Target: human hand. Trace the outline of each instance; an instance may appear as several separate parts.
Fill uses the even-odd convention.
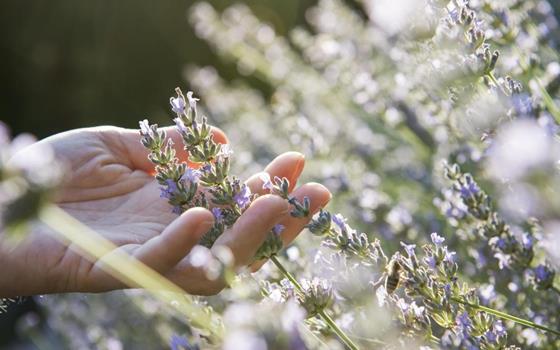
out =
[[[222,280],[209,280],[202,268],[192,266],[188,254],[203,234],[212,227],[214,218],[210,211],[202,208],[193,208],[178,216],[172,213],[167,201],[159,197],[158,183],[152,177],[153,166],[147,158],[147,152],[140,142],[138,131],[111,127],[98,127],[70,131],[55,135],[27,148],[15,156],[25,160],[26,153],[39,151],[44,143],[53,149],[57,157],[67,164],[69,171],[57,194],[56,202],[62,209],[112,242],[121,250],[136,258],[168,278],[189,293],[206,295],[218,293],[225,286]],[[50,235],[44,227],[38,226],[15,248],[0,244],[0,261],[5,267],[0,289],[0,296],[27,295],[66,292],[101,292],[127,287],[104,271],[102,261],[90,261],[79,254],[74,244],[64,245]],[[219,238],[214,246],[225,245],[232,251],[236,268],[248,265],[270,229],[279,223],[285,226],[282,236],[285,245],[289,244],[305,226],[309,219],[290,217],[288,203],[278,196],[264,195],[253,202],[236,223]],[[288,177],[293,188],[304,167],[304,158],[300,153],[290,152],[277,157],[264,169],[272,176]],[[330,195],[327,189],[318,184],[308,183],[294,190],[292,195],[301,200],[305,196],[310,197],[313,213],[329,201]],[[246,180],[251,192],[263,194],[262,183],[258,173]],[[222,143],[228,142],[225,136],[219,129],[213,129],[215,141]],[[167,132],[177,145],[181,145],[180,136],[169,127]],[[176,151],[185,161],[186,155],[181,148]]]

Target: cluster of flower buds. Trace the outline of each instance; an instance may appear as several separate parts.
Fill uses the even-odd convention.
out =
[[[141,143],[150,151],[149,158],[156,166],[156,178],[161,186],[161,196],[169,201],[175,213],[179,214],[191,207],[198,206],[211,208],[215,218],[215,223],[212,229],[202,237],[200,244],[210,248],[219,236],[239,218],[243,212],[257,196],[250,191],[249,187],[234,176],[229,176],[231,151],[228,145],[219,144],[214,140],[206,116],[199,116],[197,110],[197,100],[190,91],[184,96],[181,90],[176,88],[177,96],[170,99],[171,108],[176,115],[175,122],[176,128],[181,136],[191,166],[179,160],[174,149],[172,139],[168,138],[164,130],[155,125],[151,125],[145,120],[140,123]],[[307,217],[310,213],[310,202],[307,197],[301,202],[288,194],[289,182],[286,178],[275,178],[272,182],[269,176],[263,179],[263,188],[286,199],[293,207],[291,215],[295,217]],[[282,225],[277,225],[269,233],[265,241],[254,256],[255,260],[265,259],[275,255],[282,249],[283,245],[280,235],[283,229]]]
[[[445,166],[445,175],[452,183],[452,189],[458,196],[466,208],[468,214],[477,221],[478,234],[487,241],[499,263],[500,268],[519,269],[527,269],[533,260],[534,254],[533,248],[535,239],[531,232],[526,232],[520,237],[516,237],[509,226],[504,221],[492,206],[490,199],[486,193],[481,189],[470,174],[466,173],[462,173],[460,168],[457,164]]]
[[[472,307],[479,305],[479,300],[474,289],[468,287],[466,283],[460,283],[457,276],[458,266],[454,260],[455,252],[450,251],[444,243],[444,238],[435,233],[431,233],[432,244],[423,245],[423,257],[417,257],[416,252],[416,246],[402,243],[406,255],[397,252],[391,259],[393,264],[400,266],[400,274],[395,274],[395,268],[388,272],[386,283],[378,287],[376,294],[379,302],[384,303],[389,302],[400,311],[403,324],[417,334],[424,334],[426,340],[434,339],[434,330],[440,327],[443,331],[438,330],[442,346],[452,348],[502,349],[506,344],[506,334],[505,329],[501,321],[495,321],[493,317]],[[394,286],[399,284],[391,279],[400,280],[404,289],[405,297],[397,296]],[[433,327],[432,322],[436,323],[439,327]]]
[[[340,214],[333,215],[327,211],[321,210],[317,216],[311,220],[307,227],[313,234],[325,237],[322,244],[348,256],[358,257],[364,263],[370,264],[375,264],[379,258],[380,245],[378,239],[371,243],[367,234],[358,232],[350,227],[347,223],[347,219]]]

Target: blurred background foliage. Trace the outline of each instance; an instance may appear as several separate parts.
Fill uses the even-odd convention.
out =
[[[228,65],[215,56],[206,43],[197,38],[187,20],[187,10],[195,1],[95,1],[79,2],[68,0],[46,1],[9,1],[3,1],[0,13],[0,75],[2,83],[0,89],[0,119],[10,125],[15,133],[30,132],[42,138],[64,130],[95,125],[109,124],[135,128],[138,120],[148,116],[155,121],[169,122],[168,98],[175,86],[185,85],[182,72],[189,63],[215,66],[226,79],[233,79],[237,75],[235,65]],[[311,0],[252,0],[245,1],[260,18],[273,25],[278,34],[285,34],[293,27],[304,22],[305,10],[316,2]],[[232,3],[228,1],[212,1],[218,11]],[[265,86],[253,80],[255,87],[266,90]]]
[[[42,138],[67,129],[106,124],[135,128],[138,119],[150,116],[154,121],[167,122],[169,116],[167,101],[173,87],[186,84],[182,72],[189,63],[216,67],[223,78],[232,79],[239,77],[236,66],[219,59],[201,39],[197,38],[187,20],[187,10],[195,1],[174,0],[162,2],[124,0],[79,2],[68,0],[47,1],[43,0],[22,1],[4,0],[0,14],[0,81],[0,119],[10,125],[15,133],[30,132]],[[305,25],[305,10],[317,2],[313,0],[243,0],[260,19],[273,25],[278,35],[284,35],[297,25]],[[267,87],[255,79],[244,78],[253,86],[267,93]],[[211,1],[218,11],[233,3],[223,0]],[[560,2],[550,1],[558,14]]]

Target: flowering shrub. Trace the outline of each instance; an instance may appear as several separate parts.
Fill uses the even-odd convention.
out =
[[[237,65],[241,74],[258,79],[269,88],[267,96],[252,88],[249,82],[225,82],[212,67],[189,67],[187,78],[204,102],[204,109],[216,124],[227,131],[231,144],[225,147],[213,141],[207,119],[198,112],[197,100],[190,91],[185,97],[181,91],[169,101],[191,165],[179,161],[163,129],[144,121],[140,123],[143,145],[149,150],[163,198],[168,199],[170,210],[178,214],[193,206],[211,207],[216,224],[200,241],[199,253],[210,277],[226,279],[232,287],[215,297],[198,301],[224,316],[225,334],[218,344],[198,335],[200,326],[186,329],[159,315],[172,349],[209,347],[265,349],[344,348],[378,348],[557,349],[560,345],[560,292],[556,271],[560,264],[558,141],[560,110],[554,97],[560,87],[560,67],[557,50],[558,27],[548,1],[490,0],[360,1],[357,7],[335,0],[323,0],[305,14],[310,27],[293,29],[289,38],[277,36],[272,27],[257,20],[244,5],[233,5],[220,14],[205,2],[194,6],[190,18],[199,36],[208,41],[218,55]],[[294,148],[307,154],[306,178],[325,184],[335,194],[331,206],[314,215],[305,233],[291,246],[283,247],[279,235],[284,227],[274,227],[254,258],[272,260],[257,273],[231,277],[227,259],[213,256],[208,249],[257,197],[240,179],[277,154]],[[311,217],[309,200],[290,197],[288,179],[262,176],[263,189],[290,201],[293,217]],[[144,295],[139,308],[154,302]]]

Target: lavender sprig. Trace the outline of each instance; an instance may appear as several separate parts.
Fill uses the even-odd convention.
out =
[[[171,139],[166,140],[166,133],[155,125],[151,125],[145,120],[140,123],[141,142],[150,151],[149,158],[156,166],[156,178],[161,186],[162,196],[166,198],[173,207],[173,211],[178,214],[195,205],[211,209],[215,217],[215,223],[211,230],[202,237],[199,243],[210,248],[223,232],[234,223],[258,196],[252,193],[246,184],[242,184],[238,178],[229,175],[231,150],[228,145],[220,145],[214,141],[205,116],[199,118],[196,107],[198,99],[192,98],[192,91],[187,94],[188,106],[181,90],[176,88],[177,97],[171,97],[170,103],[177,116],[175,120],[176,126],[183,140],[185,150],[189,155],[189,159],[198,169],[194,170],[178,160]],[[293,278],[275,257],[284,245],[280,235],[283,229],[281,225],[277,225],[268,234],[264,242],[255,254],[254,260],[270,259],[276,264],[284,275],[292,281],[300,292],[300,302],[314,315],[319,315],[350,349],[358,349],[353,343],[324,311],[332,301],[332,292],[322,289],[320,284],[313,282],[305,289]],[[301,201],[289,195],[289,179],[276,177],[273,182],[265,176],[262,188],[287,200],[293,207],[291,213],[293,217],[306,217],[310,215],[310,200],[306,197]]]

